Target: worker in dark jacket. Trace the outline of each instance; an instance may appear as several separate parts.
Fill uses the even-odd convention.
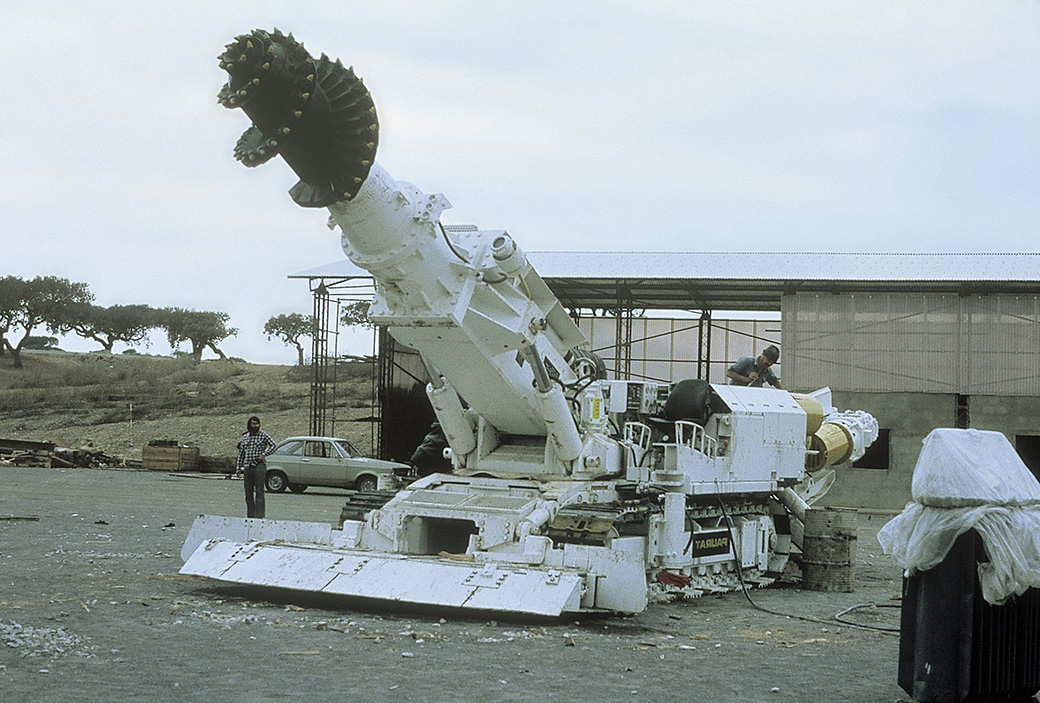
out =
[[[434,420],[429,431],[421,443],[413,453],[409,462],[416,468],[419,475],[424,476],[439,472],[446,473],[451,471],[451,462],[444,457],[443,452],[448,445],[447,439],[439,422]]]
[[[760,387],[767,383],[778,389],[782,388],[780,380],[772,371],[771,366],[777,363],[779,358],[779,349],[774,345],[768,345],[758,357],[743,357],[729,367],[725,375],[731,385],[738,385]]]

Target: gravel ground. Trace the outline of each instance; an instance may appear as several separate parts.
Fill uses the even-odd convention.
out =
[[[906,698],[897,685],[898,637],[890,632],[854,627],[853,623],[897,629],[900,570],[880,552],[875,535],[888,516],[860,515],[855,593],[806,592],[791,583],[751,593],[758,610],[740,593],[651,606],[643,614],[539,621],[421,610],[401,611],[284,592],[273,593],[180,576],[180,547],[196,514],[245,515],[240,480],[125,470],[70,470],[4,467],[0,472],[0,580],[0,690],[5,701],[391,701],[657,700],[891,703]],[[278,494],[268,497],[268,518],[336,522],[346,491],[312,489],[303,494]],[[836,621],[835,614],[859,606]]]

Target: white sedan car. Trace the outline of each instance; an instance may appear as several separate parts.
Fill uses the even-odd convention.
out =
[[[414,477],[414,469],[406,464],[364,457],[349,441],[342,438],[302,436],[287,438],[278,444],[274,452],[267,457],[266,488],[272,492],[283,492],[287,487],[294,492],[302,492],[309,486],[351,488],[361,491],[368,491],[383,488],[396,488]]]

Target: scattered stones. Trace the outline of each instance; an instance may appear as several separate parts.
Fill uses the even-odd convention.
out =
[[[43,628],[27,626],[11,621],[0,620],[0,640],[4,645],[18,650],[22,657],[41,657],[51,659],[72,655],[76,656],[93,657],[86,640],[61,628]]]

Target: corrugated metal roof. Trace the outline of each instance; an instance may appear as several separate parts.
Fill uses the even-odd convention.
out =
[[[829,280],[852,281],[939,281],[962,282],[1040,281],[1040,253],[986,254],[874,254],[769,252],[749,253],[536,251],[528,253],[530,261],[543,278],[650,279],[712,279],[791,281]],[[367,272],[344,259],[293,274],[289,278],[349,277],[368,276]]]
[[[748,253],[646,252],[540,252],[529,252],[529,259],[542,277],[595,278],[627,279],[631,278],[742,279],[785,281],[827,280],[858,281],[1040,281],[1040,254],[879,254],[766,252]]]
[[[344,257],[343,259],[331,262],[320,266],[288,275],[289,279],[300,278],[308,279],[323,278],[336,279],[362,277],[370,277],[370,273],[354,264],[348,259]]]
[[[815,292],[846,294],[904,292],[965,295],[1040,295],[1040,254],[878,254],[766,252],[756,253],[628,252],[528,252],[530,262],[567,308],[612,308],[694,310],[779,310],[782,295]],[[364,277],[368,274],[345,259],[289,276],[299,278],[332,280]]]

